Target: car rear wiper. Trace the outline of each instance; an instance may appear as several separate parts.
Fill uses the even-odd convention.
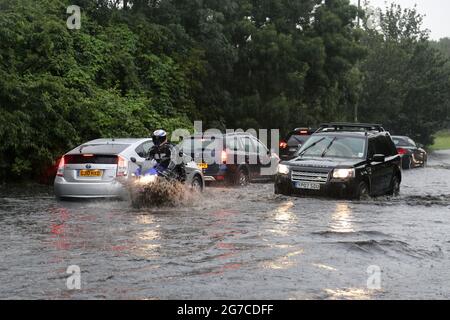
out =
[[[310,145],[303,150],[303,151],[299,153],[298,157],[302,157],[305,153],[305,152],[325,139],[325,137],[322,138],[315,142]]]
[[[328,146],[326,147],[321,156],[323,158],[329,150],[337,138],[338,137],[334,137],[330,142]]]

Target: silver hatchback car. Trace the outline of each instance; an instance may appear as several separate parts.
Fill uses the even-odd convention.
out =
[[[54,184],[55,195],[59,198],[92,198],[121,197],[126,196],[126,190],[119,180],[128,179],[137,166],[130,161],[133,157],[139,162],[145,161],[145,156],[153,144],[151,139],[147,138],[139,139],[99,139],[87,142],[77,147],[66,154],[61,158],[58,168]]]

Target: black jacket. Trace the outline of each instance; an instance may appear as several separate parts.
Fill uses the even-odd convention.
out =
[[[159,146],[154,145],[150,150],[148,156],[148,160],[154,160],[160,165],[168,170],[172,170],[176,167],[177,163],[177,152],[176,147],[172,144],[167,142]]]

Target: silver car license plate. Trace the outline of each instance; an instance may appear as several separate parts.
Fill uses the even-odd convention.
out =
[[[319,183],[305,182],[297,182],[296,185],[296,187],[300,189],[315,190],[320,190],[320,185]]]

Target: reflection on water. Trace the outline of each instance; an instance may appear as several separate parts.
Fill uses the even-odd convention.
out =
[[[333,267],[323,264],[318,263],[314,263],[313,265],[318,268],[327,270],[332,271],[336,271],[337,269]]]
[[[160,226],[155,224],[154,216],[148,215],[139,215],[136,219],[137,223],[143,226],[143,231],[136,232],[134,239],[134,243],[131,253],[140,257],[148,259],[153,258],[159,256],[159,250],[161,246],[161,237]]]
[[[336,232],[345,233],[354,232],[353,224],[353,220],[351,208],[350,208],[348,203],[341,202],[336,204],[336,210],[332,213],[330,227],[332,231]]]
[[[298,219],[296,214],[292,210],[294,206],[294,201],[288,201],[283,203],[274,210],[274,215],[273,217],[275,221],[274,228],[269,230],[271,232],[279,235],[284,236],[288,235],[288,231],[298,223]]]
[[[287,253],[286,255],[277,259],[272,261],[268,261],[263,263],[263,267],[269,269],[286,269],[291,267],[295,265],[295,261],[291,259],[303,253],[305,251],[302,249],[299,250]]]
[[[280,221],[282,221],[291,222],[297,218],[295,214],[291,211],[294,205],[294,201],[287,201],[279,206],[275,211],[275,220]]]

